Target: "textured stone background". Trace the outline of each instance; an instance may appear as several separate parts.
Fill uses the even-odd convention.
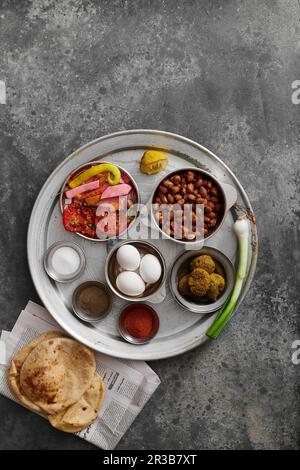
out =
[[[151,364],[162,378],[162,385],[119,445],[119,449],[206,449],[229,448],[282,449],[299,448],[299,367],[291,363],[291,342],[300,338],[298,304],[299,273],[295,265],[300,256],[298,237],[299,217],[299,173],[300,107],[291,103],[291,83],[300,77],[300,5],[296,0],[119,1],[61,0],[6,1],[0,0],[0,79],[5,80],[7,88],[7,105],[0,105],[1,204],[0,327],[10,329],[28,299],[39,301],[28,272],[26,257],[26,234],[31,208],[44,180],[62,159],[79,146],[101,135],[122,129],[151,128],[167,130],[190,137],[216,152],[239,177],[251,199],[258,219],[261,243],[257,274],[251,290],[238,314],[220,340],[179,357]],[[74,437],[57,432],[42,419],[1,397],[0,402],[0,449],[42,448],[85,449],[94,448]]]

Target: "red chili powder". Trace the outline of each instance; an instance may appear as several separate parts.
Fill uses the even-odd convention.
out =
[[[152,309],[146,305],[134,305],[136,306],[131,306],[124,311],[122,315],[122,325],[125,330],[132,336],[140,339],[147,338],[152,334],[155,327],[155,319],[152,312]]]

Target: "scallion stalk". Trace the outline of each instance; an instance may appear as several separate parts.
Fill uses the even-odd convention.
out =
[[[249,224],[245,216],[243,216],[236,221],[233,226],[234,231],[238,239],[239,245],[239,260],[237,274],[235,284],[230,299],[221,310],[219,315],[206,333],[207,336],[213,339],[217,339],[229,321],[235,308],[241,292],[247,271],[249,244]]]

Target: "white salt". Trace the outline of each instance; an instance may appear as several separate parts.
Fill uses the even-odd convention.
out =
[[[73,248],[65,246],[66,247],[61,247],[56,250],[53,254],[52,259],[52,265],[54,270],[58,273],[62,275],[70,275],[76,272],[80,265],[80,257],[78,253]]]

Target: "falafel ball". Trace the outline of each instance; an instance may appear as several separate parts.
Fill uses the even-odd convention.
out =
[[[191,294],[188,282],[189,276],[189,274],[187,274],[180,278],[178,285],[178,288],[181,295],[185,296],[189,296]]]
[[[188,278],[188,283],[191,293],[194,295],[201,297],[205,296],[210,286],[210,276],[207,271],[201,268],[197,268],[192,271]]]
[[[215,263],[211,256],[207,255],[202,255],[193,259],[190,265],[190,267],[191,271],[197,268],[201,268],[208,272],[210,274],[214,272],[215,270]]]
[[[207,295],[211,300],[216,301],[217,299],[221,294],[224,290],[225,286],[225,282],[224,278],[220,275],[213,272],[210,276],[210,284],[209,288],[207,292]]]
[[[220,275],[224,278],[225,277],[224,270],[222,266],[219,262],[215,260],[215,271],[214,271],[215,273]]]

